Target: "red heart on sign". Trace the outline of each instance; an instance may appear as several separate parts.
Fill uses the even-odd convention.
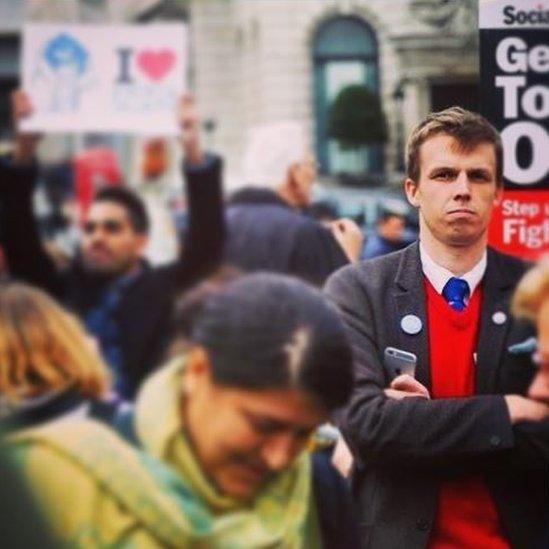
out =
[[[172,68],[175,62],[176,55],[172,50],[164,49],[159,51],[149,50],[143,50],[138,53],[137,58],[137,65],[145,75],[152,80],[157,81],[162,79]]]

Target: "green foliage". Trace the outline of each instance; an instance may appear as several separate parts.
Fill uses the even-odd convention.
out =
[[[355,149],[364,145],[383,144],[387,139],[387,126],[384,114],[381,107],[381,103],[378,95],[372,92],[365,85],[351,85],[342,89],[333,102],[330,109],[328,123],[328,135],[337,141],[343,150]]]

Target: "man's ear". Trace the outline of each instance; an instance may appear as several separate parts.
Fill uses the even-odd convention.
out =
[[[404,184],[404,188],[408,202],[416,208],[419,208],[419,201],[417,200],[417,196],[418,184],[410,178],[407,178]]]
[[[288,168],[287,175],[287,190],[290,199],[294,205],[299,205],[301,202],[301,189],[299,167],[298,163],[294,163]]]
[[[290,189],[294,192],[299,188],[299,166],[297,162],[293,162],[289,167],[287,173],[287,177]]]
[[[140,255],[143,254],[147,246],[149,241],[149,237],[148,234],[144,233],[139,233],[137,236],[137,250]]]

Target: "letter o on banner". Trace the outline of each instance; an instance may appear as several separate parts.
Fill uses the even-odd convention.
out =
[[[549,135],[543,127],[533,122],[516,122],[506,127],[501,134],[503,145],[505,162],[504,171],[505,177],[514,183],[522,185],[528,185],[533,184],[544,178],[549,170]],[[532,160],[530,166],[524,168],[519,165],[517,158],[517,147],[518,143],[521,138],[525,138],[529,139],[532,149]]]

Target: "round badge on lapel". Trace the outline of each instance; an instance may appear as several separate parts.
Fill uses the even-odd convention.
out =
[[[423,325],[421,319],[417,316],[412,314],[408,314],[401,319],[400,325],[403,331],[407,334],[411,335],[415,335],[419,333],[422,329]]]
[[[502,311],[496,311],[492,316],[492,321],[497,325],[501,325],[505,323],[507,319],[507,315]]]

